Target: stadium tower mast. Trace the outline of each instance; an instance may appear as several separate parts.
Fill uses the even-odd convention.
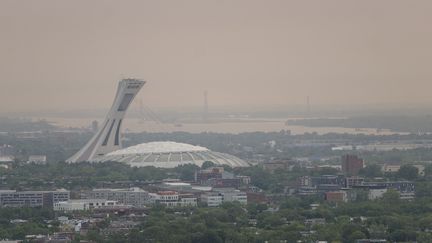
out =
[[[119,82],[116,95],[113,104],[100,128],[84,147],[66,161],[70,163],[89,161],[95,157],[104,155],[107,153],[118,150],[122,148],[121,133],[121,125],[127,110],[130,104],[142,87],[146,82],[142,80],[127,78],[129,79],[123,79]]]

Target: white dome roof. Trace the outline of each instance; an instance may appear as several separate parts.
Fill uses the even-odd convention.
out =
[[[119,155],[137,154],[158,153],[186,152],[207,151],[209,150],[203,147],[182,143],[172,142],[169,141],[165,142],[152,142],[140,144],[123,149],[112,152],[106,155],[108,156]]]
[[[186,164],[194,164],[201,167],[205,161],[210,161],[218,165],[227,165],[233,167],[246,167],[250,165],[248,163],[234,156],[224,153],[214,152],[206,148],[183,143],[171,142],[150,142],[133,146],[96,157],[91,161],[98,162],[115,161],[125,163],[137,167],[151,166],[165,168],[172,168]]]

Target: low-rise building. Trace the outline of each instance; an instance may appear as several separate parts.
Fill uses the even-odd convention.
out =
[[[289,170],[294,166],[294,162],[291,160],[273,160],[275,161],[270,161],[262,164],[263,169],[271,173],[274,173],[275,171],[282,170]]]
[[[209,207],[216,207],[222,204],[223,202],[223,195],[217,192],[207,192],[209,193],[202,194],[201,197],[201,201]]]
[[[269,201],[265,193],[263,192],[258,192],[248,191],[246,192],[247,196],[247,201],[250,202],[259,204],[263,204],[268,202]]]
[[[202,184],[208,180],[210,179],[221,178],[222,178],[224,172],[225,172],[223,167],[212,167],[210,168],[201,170],[196,172],[195,175],[195,181],[201,184]]]
[[[366,190],[369,192],[369,197],[370,199],[374,199],[378,198],[382,196],[381,194],[385,193],[388,189],[392,189],[398,191],[400,195],[400,198],[406,200],[410,200],[415,198],[415,183],[410,181],[389,181],[385,182],[364,182],[360,185],[354,186],[354,188]],[[370,194],[372,191],[372,195]]]
[[[312,178],[309,176],[302,176],[297,179],[297,183],[299,187],[311,187],[312,185]]]
[[[360,185],[364,182],[364,178],[363,177],[353,176],[351,177],[346,177],[345,180],[345,184],[344,186],[348,188],[350,188],[354,186]]]
[[[15,159],[15,157],[10,155],[5,155],[7,156],[0,156],[0,163],[7,164],[9,164],[14,163]]]
[[[381,167],[381,171],[384,173],[395,173],[399,171],[401,166],[399,165],[392,165],[386,164]]]
[[[47,159],[46,155],[30,155],[28,161],[26,162],[31,163],[32,163],[41,165],[46,164],[47,160]]]
[[[68,201],[70,198],[70,192],[63,189],[53,191],[22,191],[18,192],[14,190],[0,190],[0,207],[52,207],[55,203],[63,201]]]
[[[53,207],[54,211],[81,211],[94,209],[113,208],[119,206],[118,202],[117,201],[101,199],[82,199],[80,200],[71,200],[59,202],[55,203]]]
[[[387,188],[383,188],[379,189],[370,189],[368,193],[368,198],[369,200],[373,200],[378,199],[383,197],[384,193],[388,192],[387,191]]]
[[[423,165],[412,165],[417,168],[418,172],[419,175],[421,176],[425,176],[425,166]]]
[[[339,175],[323,175],[319,176],[311,177],[311,185],[314,186],[332,185],[334,185],[343,186],[345,183],[345,179],[343,176]]]
[[[343,202],[347,202],[348,200],[347,193],[344,191],[330,191],[332,192],[327,192],[325,193],[325,197],[326,201],[331,202],[338,203]]]
[[[238,202],[242,204],[247,204],[248,200],[246,192],[242,192],[242,191],[230,188],[215,188],[212,192],[208,192],[201,195],[201,201],[210,207],[218,206],[225,202]]]
[[[155,204],[159,204],[163,205],[167,207],[176,207],[193,206],[197,206],[197,198],[195,197],[191,194],[179,194],[178,192],[174,191],[160,191],[156,193],[150,193],[151,199],[151,201]]]
[[[131,205],[135,207],[143,207],[150,203],[151,198],[148,192],[139,188],[135,187],[134,188],[122,189],[95,189],[91,191],[83,193],[82,198],[89,199],[101,199],[117,201],[121,204],[127,205]]]
[[[385,164],[383,166],[382,164],[381,171],[384,173],[395,173],[399,171],[401,167],[401,165],[397,165]],[[418,175],[423,176],[425,175],[425,166],[423,165],[411,165],[418,169]]]
[[[306,219],[304,222],[304,224],[309,226],[316,225],[324,225],[326,222],[327,221],[323,218],[313,218],[309,219]]]
[[[216,187],[223,187],[238,188],[242,185],[246,185],[250,184],[251,180],[250,176],[237,176],[232,173],[225,171],[223,167],[212,167],[207,169],[198,171],[195,174],[195,181],[201,185]]]
[[[241,184],[245,185],[249,185],[251,182],[251,177],[249,176],[238,176],[237,174],[236,178],[240,179],[241,183]]]

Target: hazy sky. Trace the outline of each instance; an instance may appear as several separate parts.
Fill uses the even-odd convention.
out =
[[[0,112],[105,108],[111,104],[118,78],[127,77],[138,77],[149,81],[138,97],[151,106],[195,106],[203,104],[203,91],[208,89],[210,106],[285,105],[304,104],[308,94],[314,104],[432,103],[432,0],[297,0],[210,0],[157,0],[153,1],[63,0],[44,1],[0,0]]]

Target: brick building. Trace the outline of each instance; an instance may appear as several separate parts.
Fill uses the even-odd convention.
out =
[[[364,163],[363,159],[360,158],[355,155],[345,155],[343,156],[342,157],[342,172],[346,175],[357,175],[362,168],[364,167]]]

